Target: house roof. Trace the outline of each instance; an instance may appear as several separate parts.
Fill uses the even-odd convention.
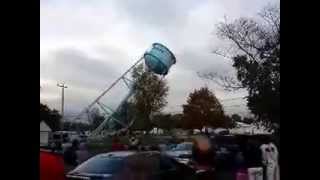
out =
[[[43,121],[41,121],[40,124],[40,131],[52,131],[48,125]]]

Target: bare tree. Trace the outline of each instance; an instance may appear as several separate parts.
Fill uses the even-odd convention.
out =
[[[222,75],[218,73],[214,72],[204,73],[199,72],[197,73],[200,78],[207,79],[212,81],[216,84],[224,89],[224,90],[229,91],[234,91],[239,90],[245,88],[240,82],[233,77],[232,76],[228,76]]]
[[[260,19],[244,18],[240,18],[235,20],[230,23],[226,17],[224,21],[216,25],[217,35],[221,40],[225,40],[229,43],[227,47],[221,48],[217,48],[212,51],[216,55],[224,57],[226,59],[233,61],[235,56],[243,55],[248,57],[249,61],[259,64],[263,63],[265,58],[277,58],[273,50],[276,48],[280,48],[280,38],[280,18],[279,7],[275,5],[269,5],[264,8],[258,14]],[[227,75],[223,75],[216,72],[202,73],[204,72],[198,72],[198,76],[205,79],[211,80],[226,90],[230,91],[239,90],[245,88],[245,87],[242,83],[238,81],[238,78]]]
[[[280,34],[280,13],[279,6],[275,5],[268,5],[259,12],[257,19],[249,18],[240,18],[230,22],[225,17],[225,21],[217,24],[217,34],[220,39],[228,43],[229,47],[222,49],[217,49],[212,52],[218,55],[225,57],[232,61],[232,65],[236,71],[236,78],[228,75],[222,75],[216,72],[202,73],[198,73],[200,77],[211,80],[222,87],[227,90],[238,90],[244,88],[248,90],[247,106],[256,117],[259,122],[262,122],[271,128],[279,125],[280,119]]]

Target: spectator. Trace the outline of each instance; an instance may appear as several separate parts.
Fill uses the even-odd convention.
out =
[[[68,147],[64,153],[64,158],[66,169],[67,172],[71,170],[76,166],[77,166],[78,162],[77,164],[77,156],[76,152],[79,148],[79,141],[77,140],[73,140],[72,142],[72,146]]]
[[[254,167],[262,167],[262,153],[259,147],[258,141],[249,139],[246,145],[246,147],[244,152],[244,156],[247,168]]]
[[[265,179],[270,180],[278,180],[280,179],[279,174],[278,154],[278,150],[277,148],[271,140],[269,140],[269,141],[262,145],[261,146],[262,156],[264,168],[264,173]]]
[[[155,145],[152,145],[150,148],[151,151],[160,151],[160,147]]]
[[[140,143],[139,139],[133,136],[133,138],[132,136],[129,140],[129,150],[139,150]]]
[[[52,143],[50,149],[51,147],[52,152],[62,153],[63,152],[62,145],[61,141],[56,141]]]
[[[236,155],[235,159],[236,167],[236,180],[247,180],[248,178],[247,170],[245,165],[245,161],[244,159],[243,154],[240,150]]]
[[[125,148],[124,144],[122,144],[117,136],[114,136],[114,137],[112,141],[112,145],[111,150],[114,151],[121,151],[125,150]]]
[[[214,154],[213,147],[209,140],[209,139],[204,136],[200,136],[196,138],[195,138],[194,142],[192,155],[195,162],[197,162],[199,165],[209,167],[213,167],[214,161],[213,163],[214,158]]]
[[[85,161],[89,158],[89,153],[87,149],[87,147],[85,143],[80,143],[79,148],[80,149],[76,151],[77,158],[78,164],[79,164]]]
[[[245,166],[245,160],[242,152],[241,151],[237,152],[237,153],[235,157],[236,169],[243,169]]]
[[[245,164],[246,169],[247,167],[247,174],[249,179],[254,178],[261,179],[263,178],[263,174],[262,155],[261,150],[260,150],[258,141],[252,137],[253,138],[249,138],[246,144],[244,152]]]
[[[197,175],[200,180],[202,180],[211,179],[209,180],[215,179],[214,166],[214,161],[215,155],[213,146],[208,138],[204,136],[199,136],[194,139],[194,142],[192,151],[192,155],[193,165],[197,172]]]

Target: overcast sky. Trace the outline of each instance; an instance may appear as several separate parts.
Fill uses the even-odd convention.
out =
[[[220,100],[241,97],[246,95],[246,90],[233,93],[223,91],[212,82],[203,80],[197,77],[197,72],[208,71],[223,73],[234,73],[229,61],[211,53],[212,49],[219,46],[219,41],[214,33],[216,24],[226,16],[230,19],[238,18],[243,16],[252,17],[264,6],[270,3],[279,3],[279,0],[105,0],[41,0],[40,15],[40,84],[42,88],[40,95],[41,101],[52,107],[60,110],[61,90],[56,86],[57,82],[65,82],[68,87],[65,91],[65,115],[71,115],[80,111],[85,107],[140,57],[152,43],[157,42],[164,44],[175,54],[177,62],[171,69],[166,78],[170,87],[168,99],[168,105],[164,110],[168,112],[181,112],[181,105],[185,103],[188,95],[195,88],[199,88],[206,85],[213,91]],[[245,101],[240,98],[233,100],[222,101],[227,113],[246,113]],[[103,99],[104,103],[112,106],[116,105],[127,91],[120,85]]]

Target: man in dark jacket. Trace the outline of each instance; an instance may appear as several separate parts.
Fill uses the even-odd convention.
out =
[[[79,148],[79,142],[78,140],[74,140],[72,143],[72,146],[67,148],[65,152],[64,153],[64,161],[66,166],[66,170],[67,172],[74,168],[74,167],[78,165],[77,160],[77,156],[76,152]]]
[[[200,180],[215,180],[214,162],[215,156],[214,148],[210,141],[208,137],[204,136],[199,136],[194,139],[193,143],[192,156],[192,165],[196,171],[197,173],[197,179]]]

